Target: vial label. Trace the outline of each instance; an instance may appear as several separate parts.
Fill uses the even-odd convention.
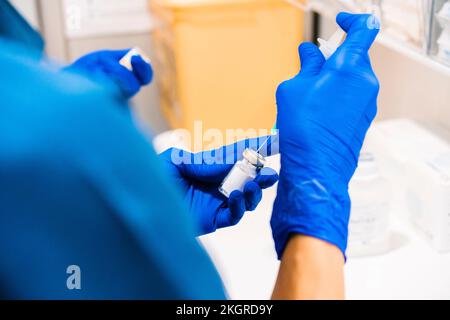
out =
[[[223,182],[219,190],[221,193],[227,197],[229,197],[233,191],[237,190],[243,192],[245,185],[256,177],[256,169],[250,165],[246,165],[243,161],[237,162]]]

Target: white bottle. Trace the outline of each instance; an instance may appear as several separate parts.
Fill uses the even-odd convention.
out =
[[[237,162],[222,183],[219,190],[222,194],[228,198],[233,191],[237,190],[242,192],[246,184],[251,181],[255,179],[257,175],[259,170],[265,165],[265,158],[261,155],[255,151],[251,149],[246,149],[243,154],[243,159]]]
[[[364,153],[360,156],[358,168],[353,178],[350,183],[349,190],[352,203],[349,230],[349,238],[347,254],[350,257],[374,255],[386,253],[389,249],[389,234],[388,230],[389,220],[390,196],[389,183],[380,174],[376,160],[372,154],[368,153]]]

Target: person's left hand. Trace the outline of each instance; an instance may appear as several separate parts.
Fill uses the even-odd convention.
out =
[[[69,70],[86,74],[98,81],[105,81],[105,79],[110,79],[118,86],[126,99],[129,99],[139,92],[142,86],[148,85],[151,81],[153,77],[153,71],[151,65],[145,61],[141,56],[133,56],[131,62],[133,68],[132,72],[120,64],[120,60],[127,54],[130,49],[113,51],[107,50],[94,52],[83,56],[67,68]]]
[[[278,175],[273,169],[266,167],[262,169],[254,180],[246,184],[244,192],[233,191],[228,199],[219,192],[220,185],[232,168],[235,162],[242,158],[242,152],[237,150],[244,149],[237,146],[242,145],[243,141],[234,145],[211,151],[193,154],[186,151],[172,148],[159,155],[170,175],[175,181],[177,186],[181,186],[184,197],[199,228],[199,236],[214,232],[218,229],[236,225],[242,218],[245,212],[255,210],[262,198],[262,189],[272,187],[278,180]]]

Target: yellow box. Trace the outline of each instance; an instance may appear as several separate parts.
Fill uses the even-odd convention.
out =
[[[303,35],[303,12],[281,0],[154,0],[150,2],[152,11],[160,23],[154,34],[155,45],[159,63],[157,67],[161,73],[159,81],[162,97],[162,108],[170,123],[175,128],[185,128],[194,133],[194,121],[201,121],[202,130],[217,129],[224,134],[227,129],[253,129],[235,139],[256,135],[255,130],[271,128],[276,120],[276,110],[275,93],[279,83],[295,75],[299,70],[299,60],[297,50]],[[206,142],[201,149],[205,149],[221,145],[218,141]]]

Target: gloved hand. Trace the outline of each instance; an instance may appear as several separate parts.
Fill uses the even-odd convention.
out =
[[[127,54],[130,49],[125,50],[111,51],[100,51],[94,52],[82,57],[66,69],[83,73],[93,78],[98,81],[105,81],[105,79],[109,79],[116,83],[127,100],[139,92],[142,86],[148,85],[151,81],[153,76],[153,71],[151,65],[145,61],[139,56],[132,57],[131,63],[133,68],[132,72],[120,64],[119,61]]]
[[[244,192],[234,191],[228,199],[219,192],[220,185],[232,168],[235,162],[242,159],[242,153],[247,146],[257,146],[256,140],[261,141],[263,139],[253,139],[240,142],[234,145],[223,147],[219,149],[194,154],[178,149],[170,149],[159,155],[175,182],[175,185],[180,186],[192,214],[199,227],[199,235],[211,233],[218,229],[236,225],[242,218],[246,211],[253,211],[262,199],[262,189],[269,188],[278,181],[278,175],[273,169],[266,167],[262,169],[254,180],[246,184]]]
[[[277,253],[280,260],[290,234],[301,234],[321,239],[335,245],[345,254],[347,245],[350,204],[348,185],[356,169],[361,148],[367,131],[377,112],[377,98],[379,90],[379,83],[372,69],[368,52],[379,31],[380,25],[376,17],[369,15],[357,15],[342,13],[337,16],[337,22],[347,33],[347,39],[327,62],[317,47],[310,43],[303,43],[299,49],[302,68],[299,74],[292,79],[281,84],[277,91],[278,114],[277,119],[280,138],[281,168],[277,197],[274,206],[271,224]]]

